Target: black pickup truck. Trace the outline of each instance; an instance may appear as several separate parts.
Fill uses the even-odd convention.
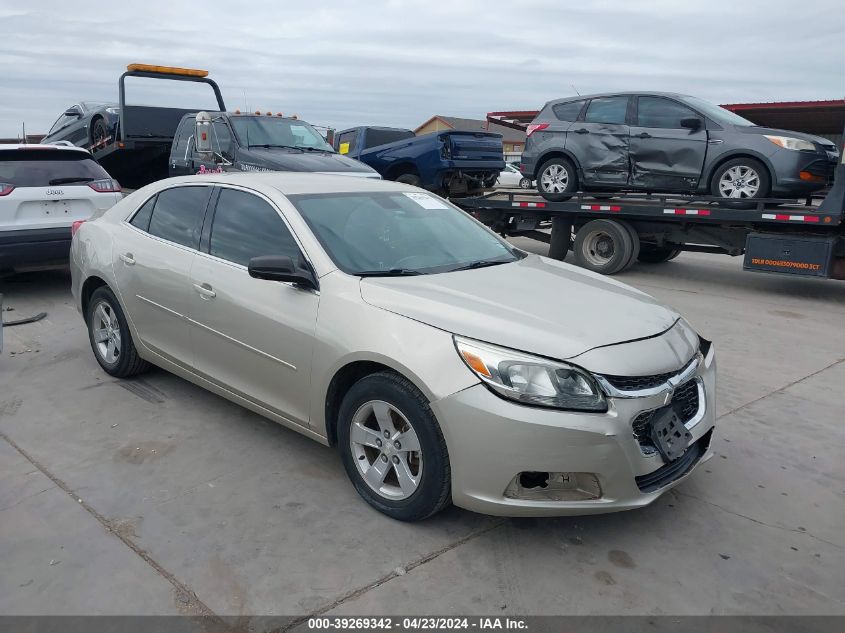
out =
[[[501,135],[489,132],[443,131],[416,136],[412,130],[384,127],[355,127],[335,134],[335,147],[340,153],[367,164],[387,179],[422,187],[444,196],[459,195],[475,195],[493,187],[499,174],[505,167]]]

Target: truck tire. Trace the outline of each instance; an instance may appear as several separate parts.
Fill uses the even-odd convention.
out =
[[[771,181],[767,168],[759,161],[752,158],[740,157],[725,162],[715,170],[711,179],[711,195],[723,199],[722,205],[734,208],[753,208],[756,204],[756,199],[768,197],[770,191]]]
[[[422,187],[422,183],[421,179],[418,175],[411,173],[406,173],[397,177],[395,181],[401,183],[406,184],[417,187]]]
[[[670,247],[643,246],[640,251],[637,258],[640,262],[644,263],[653,264],[666,262],[672,260],[680,254],[681,250]]]
[[[548,257],[555,260],[564,261],[572,244],[572,225],[571,221],[563,217],[554,217],[552,220],[552,229],[549,247]]]
[[[635,228],[629,222],[619,221],[619,224],[623,226],[628,232],[632,242],[632,247],[629,259],[625,265],[619,272],[626,270],[631,267],[638,258],[641,248],[639,235]]]
[[[543,198],[552,202],[561,202],[570,199],[578,189],[578,178],[576,170],[571,161],[564,157],[555,157],[543,163],[537,173],[537,189]]]
[[[579,229],[576,235],[573,247],[576,263],[580,266],[592,271],[608,275],[612,275],[624,269],[630,262],[634,247],[630,232],[623,224],[614,220],[599,219],[588,222]]]

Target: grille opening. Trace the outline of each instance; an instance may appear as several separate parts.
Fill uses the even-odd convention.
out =
[[[632,423],[632,431],[640,446],[643,455],[651,455],[656,453],[657,449],[651,437],[651,423],[655,415],[666,408],[672,408],[680,420],[685,423],[689,422],[697,413],[700,407],[698,384],[694,379],[686,382],[675,390],[672,400],[666,407],[642,412],[635,417]]]

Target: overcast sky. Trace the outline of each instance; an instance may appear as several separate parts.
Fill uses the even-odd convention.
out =
[[[24,121],[28,133],[45,132],[66,107],[81,100],[117,101],[117,77],[131,61],[207,69],[220,86],[229,109],[249,107],[296,114],[313,123],[344,127],[363,123],[415,127],[434,114],[483,118],[488,110],[535,109],[550,99],[572,94],[634,89],[678,91],[698,95],[718,103],[843,98],[845,94],[845,15],[841,0],[661,0],[650,2],[631,0],[530,1],[462,0],[277,1],[205,0],[190,3],[171,0],[58,2],[0,0],[0,136],[17,136]],[[167,84],[174,96],[182,84]]]

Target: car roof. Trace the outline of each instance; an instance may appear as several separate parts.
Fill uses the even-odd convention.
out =
[[[62,144],[0,144],[0,150],[28,150],[35,151],[47,149],[56,150],[61,150],[81,152],[90,155],[90,153],[87,149],[80,147]]]
[[[620,91],[618,92],[611,92],[582,95],[576,95],[550,100],[547,104],[555,104],[563,102],[584,100],[601,97],[622,96],[640,95],[643,96],[658,96],[676,98],[683,98],[691,96],[680,93],[652,91]]]
[[[165,179],[156,183],[160,190],[171,185],[188,183],[195,184],[233,184],[255,189],[259,191],[273,189],[285,195],[393,191],[414,191],[418,189],[406,184],[372,178],[349,175],[322,174],[307,172],[225,172],[221,173],[191,175]]]

